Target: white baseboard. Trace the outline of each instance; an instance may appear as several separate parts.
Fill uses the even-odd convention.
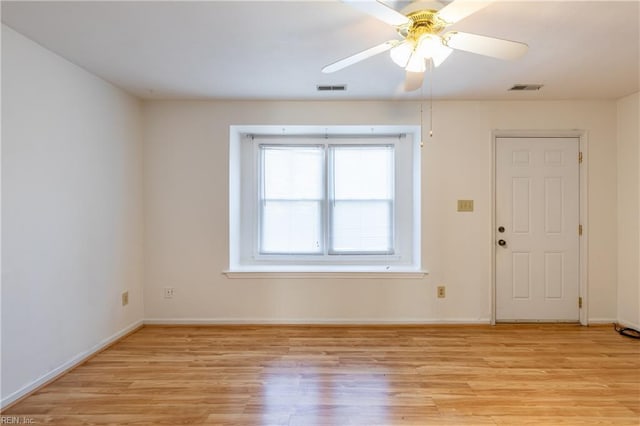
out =
[[[341,318],[317,319],[300,319],[296,318],[280,319],[256,318],[157,318],[144,319],[144,324],[149,325],[439,325],[490,324],[490,318],[482,319],[461,318],[459,319],[430,319],[408,318],[395,319],[391,320],[387,319],[375,319],[367,318],[363,319]]]
[[[624,327],[631,328],[640,331],[640,324],[637,324],[633,322],[622,319],[618,319],[618,324]]]
[[[144,324],[144,320],[139,320],[110,336],[102,340],[87,350],[78,354],[71,359],[54,369],[4,398],[0,402],[0,408],[4,409],[6,407],[24,396],[29,394],[45,384],[52,381],[72,369],[79,365],[92,356],[124,336],[130,333]]]
[[[614,318],[589,318],[588,320],[588,324],[596,325],[601,324],[612,324],[617,322],[618,321]]]

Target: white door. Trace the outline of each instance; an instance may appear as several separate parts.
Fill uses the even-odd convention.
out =
[[[496,321],[577,321],[579,317],[578,299],[579,295],[579,138],[496,138],[496,228],[494,232],[496,244]]]

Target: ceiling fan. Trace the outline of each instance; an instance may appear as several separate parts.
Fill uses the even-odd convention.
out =
[[[379,1],[369,0],[340,0],[351,6],[395,27],[401,39],[390,40],[328,65],[321,70],[325,73],[332,73],[376,55],[389,51],[392,61],[406,70],[405,91],[412,91],[421,88],[428,60],[436,67],[444,62],[454,49],[507,60],[516,59],[527,53],[528,46],[524,43],[456,31],[443,32],[445,28],[484,8],[495,0],[454,0],[445,6],[437,2],[416,2],[409,6],[403,14]]]

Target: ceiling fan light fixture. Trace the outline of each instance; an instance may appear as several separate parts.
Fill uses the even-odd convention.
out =
[[[435,67],[437,67],[443,63],[451,54],[454,50],[448,47],[443,45],[442,44],[442,48],[438,50],[438,52],[432,56],[432,59]]]
[[[426,71],[425,58],[416,52],[411,55],[410,59],[405,69],[406,71],[416,73],[422,73]]]
[[[414,44],[408,41],[404,41],[390,50],[390,56],[394,63],[403,68],[407,67],[409,63],[415,48]]]
[[[452,49],[445,45],[441,37],[437,35],[426,34],[419,38],[418,46],[416,48],[416,52],[423,56],[426,59],[431,58],[436,67],[443,63],[452,52]]]
[[[436,52],[438,48],[442,43],[438,36],[429,34],[425,34],[419,38],[418,43],[416,49],[417,52],[427,59],[432,57],[432,55]]]

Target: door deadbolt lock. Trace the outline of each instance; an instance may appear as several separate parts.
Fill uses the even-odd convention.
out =
[[[506,241],[502,239],[501,239],[499,240],[498,241],[498,245],[504,247],[506,246]]]
[[[498,226],[498,232],[503,233],[505,232],[505,230],[504,226],[500,226],[499,228]]]

